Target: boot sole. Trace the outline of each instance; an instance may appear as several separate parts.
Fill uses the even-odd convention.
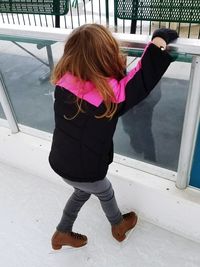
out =
[[[87,243],[87,242],[83,244],[78,246],[74,246],[69,244],[60,245],[58,244],[52,244],[52,248],[55,250],[60,250],[63,246],[67,247],[76,248],[82,247],[88,244]]]
[[[52,245],[52,247],[54,250],[58,250],[62,248],[62,245]]]
[[[58,250],[50,249],[48,254],[52,255],[55,254],[65,254],[69,252],[70,251],[74,251],[87,249],[87,243],[85,246],[79,247],[65,246],[61,247],[63,248]]]

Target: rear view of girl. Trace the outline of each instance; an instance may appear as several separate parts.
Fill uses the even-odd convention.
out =
[[[65,245],[76,247],[84,246],[87,242],[87,236],[73,232],[73,225],[81,208],[93,193],[98,199],[111,226],[111,232],[114,238],[121,243],[126,237],[126,233],[137,224],[137,215],[132,211],[126,214],[122,214],[118,207],[111,183],[106,177],[108,168],[113,159],[113,137],[118,119],[122,115],[145,98],[159,81],[171,62],[171,57],[165,49],[167,43],[177,38],[176,32],[166,29],[158,30],[154,32],[152,40],[147,46],[139,63],[125,76],[125,60],[119,49],[118,44],[109,31],[103,26],[96,24],[86,24],[74,30],[66,42],[63,55],[54,70],[51,81],[56,85],[54,106],[55,114],[55,127],[49,161],[53,170],[63,178],[65,182],[74,187],[74,192],[68,200],[64,209],[62,217],[52,238],[52,249],[59,249]]]

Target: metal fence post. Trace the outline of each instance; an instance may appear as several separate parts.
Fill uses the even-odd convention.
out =
[[[106,18],[106,23],[108,27],[109,25],[109,5],[108,0],[105,0],[105,4]]]
[[[200,72],[200,56],[194,56],[193,59],[191,70],[190,80],[190,84],[187,101],[185,113],[185,117],[183,126],[183,130],[181,144],[179,162],[178,166],[176,186],[180,189],[184,189],[188,186],[191,168],[194,151],[196,140],[197,132],[199,124],[200,106],[200,78],[199,80]]]

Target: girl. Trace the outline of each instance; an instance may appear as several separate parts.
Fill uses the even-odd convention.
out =
[[[76,247],[84,246],[87,242],[87,236],[72,232],[73,224],[81,208],[93,193],[99,199],[104,212],[111,225],[111,231],[114,238],[121,243],[126,237],[126,233],[137,224],[137,215],[133,212],[122,215],[117,204],[112,186],[106,176],[109,164],[113,161],[113,138],[118,118],[146,97],[159,81],[171,62],[171,57],[165,49],[167,43],[177,38],[176,32],[167,29],[157,30],[154,34],[152,40],[147,46],[139,63],[125,76],[125,58],[121,53],[117,42],[106,28],[97,24],[86,24],[74,30],[66,43],[63,55],[54,70],[52,76],[52,82],[56,85],[54,106],[55,114],[55,127],[49,161],[53,170],[63,178],[65,182],[72,186],[74,190],[64,209],[62,217],[52,238],[52,249],[59,249],[65,245]]]

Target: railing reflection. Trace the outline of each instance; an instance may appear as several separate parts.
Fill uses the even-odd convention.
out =
[[[156,151],[155,144],[152,126],[153,128],[153,116],[154,108],[161,98],[161,87],[160,82],[153,91],[147,98],[132,109],[122,117],[122,124],[125,132],[129,135],[130,139],[130,144],[133,149],[138,157],[143,154],[144,159],[151,162],[156,162]]]
[[[116,153],[132,158],[150,163],[170,170],[177,171],[178,162],[181,140],[186,101],[189,87],[189,80],[183,79],[179,77],[179,73],[178,70],[176,79],[167,77],[164,77],[149,96],[137,106],[132,109],[121,118],[121,128],[117,128],[115,136],[115,143]],[[190,64],[187,63],[187,68],[190,69]]]
[[[6,119],[5,115],[2,108],[1,103],[0,106],[0,118],[2,119]]]

